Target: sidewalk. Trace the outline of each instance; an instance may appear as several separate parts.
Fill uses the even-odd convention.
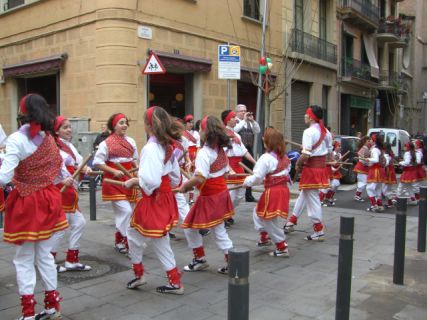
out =
[[[335,319],[336,282],[338,261],[339,223],[341,215],[355,216],[355,233],[350,318],[358,320],[371,319],[427,320],[427,253],[417,253],[417,218],[407,217],[406,253],[404,286],[392,285],[395,219],[394,215],[335,208],[324,208],[327,237],[324,243],[313,243],[303,240],[306,233],[311,232],[311,226],[306,215],[301,218],[296,232],[288,237],[290,258],[275,258],[268,256],[269,248],[256,248],[257,234],[253,228],[252,217],[253,203],[242,203],[237,210],[236,223],[228,232],[236,247],[250,248],[250,320],[277,319]],[[144,260],[148,284],[135,291],[125,289],[126,283],[131,279],[130,262],[126,257],[115,252],[113,248],[114,219],[110,205],[100,201],[100,192],[98,191],[97,221],[89,221],[89,197],[87,192],[81,193],[81,208],[87,219],[87,230],[81,245],[82,261],[93,266],[94,270],[84,273],[65,273],[59,275],[59,290],[63,299],[63,319],[87,320],[96,319],[144,320],[148,319],[165,320],[203,319],[218,320],[227,318],[227,295],[228,277],[216,273],[216,269],[223,264],[223,256],[216,248],[211,235],[205,238],[206,252],[210,268],[205,272],[185,273],[183,279],[186,293],[182,296],[162,295],[155,292],[156,286],[166,283],[163,270],[149,245]],[[14,247],[0,241],[0,320],[16,319],[20,310],[13,263]],[[192,251],[187,248],[185,239],[181,230],[175,229],[179,240],[171,242],[180,269],[192,260]],[[38,278],[36,301],[38,301],[37,310],[41,310],[43,303],[42,286]],[[58,254],[60,260],[64,260],[65,250],[63,246],[63,251]]]

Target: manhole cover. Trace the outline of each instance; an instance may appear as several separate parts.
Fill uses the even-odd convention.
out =
[[[87,280],[96,278],[107,275],[113,274],[124,271],[129,270],[129,267],[127,267],[117,264],[101,260],[95,257],[91,256],[80,256],[80,262],[91,266],[93,270],[87,271],[69,271],[61,273],[58,273],[58,281],[62,282],[66,284],[72,284]],[[60,264],[63,265],[63,262]]]

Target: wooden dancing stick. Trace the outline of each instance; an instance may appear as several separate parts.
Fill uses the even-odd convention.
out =
[[[182,168],[180,166],[180,170],[183,175],[189,180],[191,179],[191,175],[186,171]]]
[[[183,154],[177,159],[178,163],[183,159],[188,152],[188,150],[184,150]]]
[[[352,165],[352,163],[346,161],[344,162],[338,161],[334,162],[336,161],[332,162],[328,162],[325,164],[330,165],[338,165],[336,164],[343,165]]]
[[[340,161],[344,158],[349,154],[350,150],[348,150],[345,154],[340,157],[337,161],[338,163]]]
[[[82,162],[76,170],[72,176],[72,179],[76,179],[79,175],[82,170],[87,164],[93,155],[95,153],[93,152],[85,157]],[[60,190],[61,193],[64,192],[67,187],[65,184]]]
[[[253,174],[253,171],[244,164],[241,162],[237,163],[247,172],[251,174]]]
[[[119,186],[124,187],[124,181],[114,180],[115,179],[104,178],[103,180],[103,184],[104,182]],[[138,188],[138,186],[134,186],[131,188]]]
[[[140,169],[136,167],[137,168],[133,168],[127,172],[132,173],[139,171],[138,170]]]
[[[128,177],[130,178],[134,178],[133,177],[129,171],[126,168],[125,169],[121,163],[115,163],[115,164],[119,169],[121,171]]]
[[[87,175],[94,176],[99,175],[103,175],[104,173],[104,171],[92,171],[88,173],[87,174]]]
[[[289,143],[290,144],[298,147],[302,149],[303,149],[303,145],[292,141],[290,140],[284,139],[285,143]]]

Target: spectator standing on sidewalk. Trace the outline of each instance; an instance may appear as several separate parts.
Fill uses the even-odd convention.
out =
[[[95,139],[93,146],[94,150],[96,150],[101,142],[105,140],[109,136],[110,132],[109,133],[108,127],[106,123],[103,123],[101,126],[101,131]]]
[[[243,144],[250,154],[253,157],[254,135],[260,133],[260,127],[258,123],[254,119],[252,112],[247,112],[247,107],[243,104],[237,104],[236,109],[237,123],[233,130],[240,135],[242,139]],[[256,202],[256,199],[253,197],[251,188],[250,187],[246,189],[245,197],[247,202]],[[245,158],[242,162],[251,169],[253,169],[253,163]]]

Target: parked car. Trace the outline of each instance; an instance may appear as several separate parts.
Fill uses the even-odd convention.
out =
[[[352,165],[346,165],[342,167],[341,171],[342,177],[341,182],[347,184],[352,184],[356,183],[357,179],[357,174],[353,171],[355,163],[357,163],[356,156],[357,158],[357,148],[360,140],[358,137],[352,136],[336,135],[334,140],[340,142],[341,146],[341,154],[344,155],[348,151],[349,151],[348,155],[342,161],[348,161]]]
[[[383,137],[384,141],[390,143],[393,152],[396,158],[402,159],[404,152],[404,145],[410,141],[410,136],[408,132],[404,130],[400,129],[382,128],[371,128],[368,132],[369,136],[375,133]]]

